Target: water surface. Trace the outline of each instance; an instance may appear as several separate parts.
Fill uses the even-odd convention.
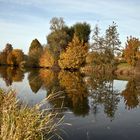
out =
[[[49,103],[56,108],[61,108],[62,104],[64,108],[60,112],[65,115],[64,122],[72,124],[71,126],[67,125],[63,125],[59,127],[65,131],[60,133],[64,140],[99,140],[103,139],[108,140],[136,140],[140,139],[140,132],[139,134],[140,126],[140,81],[138,77],[136,78],[129,77],[124,79],[119,80],[119,78],[113,75],[106,75],[96,74],[84,75],[78,72],[72,72],[66,71],[54,72],[50,70],[44,69],[36,69],[28,71],[21,70],[16,68],[8,67],[0,67],[0,87],[7,90],[11,88],[16,90],[18,94],[17,97],[21,100],[29,104],[29,105],[33,105],[38,103],[49,95],[54,93],[62,95]],[[61,94],[59,91],[62,91]]]

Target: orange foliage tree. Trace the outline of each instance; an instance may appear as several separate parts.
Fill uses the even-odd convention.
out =
[[[41,56],[39,61],[39,65],[42,67],[48,67],[49,68],[53,66],[55,61],[53,55],[50,50],[46,47],[42,55]]]
[[[7,64],[12,65],[20,66],[18,65],[22,64],[20,63],[24,61],[24,54],[22,50],[18,49],[15,49],[11,51],[12,52],[8,54],[7,59]]]
[[[135,66],[137,61],[138,61],[139,58],[140,60],[140,40],[139,39],[134,37],[129,37],[131,38],[127,38],[126,46],[124,50],[124,58],[126,59],[127,63],[128,63],[133,66]]]
[[[62,69],[77,69],[81,67],[85,62],[85,60],[88,50],[88,44],[86,43],[81,42],[75,34],[73,38],[73,39],[68,45],[66,49],[66,51],[62,52],[60,55],[59,64]]]

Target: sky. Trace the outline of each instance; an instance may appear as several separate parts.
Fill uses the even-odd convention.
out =
[[[0,0],[0,52],[4,48],[6,43],[11,43],[14,48],[19,48],[23,50],[27,55],[31,41],[36,38],[40,41],[41,44],[47,44],[46,37],[50,32],[50,20],[54,17],[63,17],[66,24],[70,26],[78,22],[83,22],[85,21],[90,24],[93,30],[96,24],[101,28],[101,32],[104,33],[108,26],[112,24],[113,20],[118,26],[118,31],[120,35],[120,39],[123,45],[126,41],[126,37],[132,35],[132,36],[140,38],[140,0]]]

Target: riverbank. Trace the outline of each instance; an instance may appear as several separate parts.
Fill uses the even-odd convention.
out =
[[[84,74],[93,73],[99,73],[110,74],[114,74],[119,76],[120,75],[129,76],[140,75],[140,69],[137,67],[133,67],[130,65],[126,63],[121,63],[115,66],[107,65],[102,66],[100,65],[96,65],[94,66],[88,65],[84,67],[83,67],[80,69],[81,73],[86,73]]]
[[[118,63],[116,70],[115,69],[114,74],[119,75],[127,75],[125,76],[129,75],[127,76],[133,76],[140,75],[140,68],[138,66],[134,67],[126,63],[120,63],[119,65]]]

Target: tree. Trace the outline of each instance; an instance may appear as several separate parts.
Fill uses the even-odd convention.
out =
[[[75,35],[79,38],[79,40],[84,42],[85,43],[89,41],[89,36],[91,31],[90,26],[90,25],[85,22],[83,23],[77,23],[73,26]]]
[[[127,40],[123,54],[125,59],[126,59],[127,63],[128,63],[133,66],[135,66],[137,61],[138,61],[139,58],[140,60],[140,40],[137,38],[133,37],[129,37],[128,39],[127,37]]]
[[[29,50],[29,54],[28,52],[29,57],[28,61],[28,65],[34,67],[38,67],[39,65],[39,60],[41,55],[43,51],[43,48],[39,41],[36,39],[34,39],[31,43]]]
[[[3,65],[7,64],[7,57],[9,53],[13,50],[13,48],[11,44],[7,43],[5,46],[5,47],[1,53],[0,51],[0,64],[5,64]]]
[[[49,68],[53,66],[55,61],[54,58],[53,54],[51,52],[48,47],[45,47],[45,48],[42,55],[41,56],[39,61],[39,65],[42,67],[48,67]]]
[[[7,64],[7,53],[5,52],[0,52],[0,64],[4,65]]]
[[[2,51],[4,52],[8,53],[7,54],[11,52],[13,49],[12,45],[8,43],[7,43],[4,50]]]
[[[10,65],[19,66],[22,61],[23,63],[24,59],[24,52],[23,54],[22,50],[18,49],[15,49],[13,50],[8,54],[7,59],[7,64]]]
[[[113,55],[113,59],[115,57],[115,53],[116,51],[120,51],[121,43],[119,39],[119,34],[117,30],[117,26],[118,27],[114,21],[112,24],[113,25],[110,25],[106,31],[105,40],[106,45],[105,43],[107,50],[108,50],[112,53],[109,53]]]
[[[96,25],[93,31],[93,34],[92,38],[94,42],[93,43],[90,47],[91,51],[96,51],[100,53],[101,52],[105,53],[104,52],[105,48],[105,40],[103,36],[100,36],[100,27],[99,29],[98,25]]]
[[[71,34],[70,29],[66,26],[64,21],[63,18],[58,18],[54,17],[50,22],[51,26],[50,25],[51,33],[47,36],[47,40],[49,47],[50,51],[53,53],[56,61],[59,59],[59,56],[62,51],[64,51],[67,45],[70,40],[71,39],[69,34]]]
[[[80,41],[76,35],[74,35],[73,39],[68,45],[65,52],[62,52],[60,56],[59,63],[60,67],[63,69],[78,69],[85,64],[85,59],[87,54],[88,48],[88,44],[86,43],[80,42]]]

